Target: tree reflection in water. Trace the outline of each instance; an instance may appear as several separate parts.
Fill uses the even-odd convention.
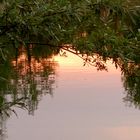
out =
[[[18,52],[18,57],[17,55],[15,60],[12,57],[2,64],[1,63],[0,75],[4,76],[0,78],[0,83],[0,140],[3,140],[5,137],[5,130],[6,132],[5,126],[6,128],[5,123],[8,117],[10,117],[11,113],[17,114],[14,109],[17,107],[28,110],[29,114],[33,115],[35,110],[37,109],[39,101],[41,100],[42,96],[48,94],[53,95],[53,88],[55,80],[55,68],[57,64],[52,58],[50,54],[46,57],[46,56],[42,57],[41,55],[39,58],[39,55],[35,57],[31,54],[30,50],[21,48]]]
[[[48,94],[53,95],[53,88],[55,80],[55,69],[58,63],[54,61],[52,56],[59,53],[61,49],[53,48],[36,46],[35,48],[31,45],[27,48],[23,47],[19,49],[16,53],[17,54],[14,59],[12,55],[6,62],[0,64],[1,66],[0,73],[3,77],[0,78],[0,118],[0,140],[4,140],[5,138],[6,127],[5,124],[7,119],[11,114],[12,112],[17,115],[14,109],[17,107],[28,110],[28,114],[34,115],[34,111],[37,109],[39,101],[41,100],[42,96]],[[111,60],[115,65],[117,69],[117,67],[121,68],[122,72],[122,81],[127,95],[123,98],[125,102],[131,105],[135,105],[135,107],[140,108],[140,65],[133,62],[127,62],[120,58],[114,58],[106,57],[106,58],[101,55],[94,53],[94,55],[90,55],[85,53],[81,53],[78,51],[72,50],[72,48],[64,46],[62,51],[68,51],[74,54],[84,60],[84,64],[89,64],[97,68],[97,70],[107,70],[107,64],[106,62]],[[62,54],[65,53],[61,51]]]
[[[123,75],[122,79],[124,88],[125,88],[125,92],[126,96],[125,95],[124,100],[128,105],[132,106],[136,106],[135,107],[140,109],[140,64],[130,63],[126,63],[128,64],[124,64],[122,68]]]

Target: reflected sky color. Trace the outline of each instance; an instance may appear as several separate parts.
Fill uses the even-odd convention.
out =
[[[68,57],[63,57],[57,56],[53,59],[58,62],[59,65],[56,70],[57,76],[55,85],[54,96],[47,95],[41,100],[37,110],[34,116],[29,116],[25,111],[17,109],[17,112],[19,116],[18,118],[13,115],[8,121],[7,126],[8,136],[8,140],[61,140],[139,140],[140,136],[140,111],[133,108],[129,108],[123,101],[123,87],[121,81],[121,74],[119,69],[116,70],[114,66],[108,61],[108,72],[102,71],[97,72],[96,68],[89,66],[83,67],[83,61],[79,58],[73,54],[67,53]]]

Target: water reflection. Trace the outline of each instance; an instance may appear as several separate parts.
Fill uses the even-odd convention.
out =
[[[47,57],[42,55],[39,57],[41,50],[35,58],[32,51],[31,55],[30,49],[26,49],[23,47],[21,47],[16,54],[19,54],[14,58],[10,57],[7,61],[1,64],[0,75],[2,76],[0,79],[0,132],[1,140],[3,140],[5,136],[5,124],[8,117],[10,117],[11,113],[17,114],[15,110],[15,107],[17,107],[28,110],[29,114],[33,115],[35,110],[37,109],[39,101],[41,100],[44,95],[48,94],[53,95],[53,91],[55,79],[55,69],[57,65],[57,61],[56,63],[52,58],[52,54],[50,53],[46,53]]]
[[[124,88],[125,88],[125,92],[126,96],[124,99],[124,100],[127,104],[131,106],[135,106],[136,108],[140,108],[140,64],[130,63],[126,63],[128,64],[124,64],[122,68],[123,75],[122,79]]]
[[[101,55],[96,54],[92,56],[86,54],[82,54],[77,51],[75,51],[70,48],[63,47],[63,51],[56,48],[52,49],[53,48],[39,47],[31,45],[28,47],[22,47],[18,50],[14,50],[16,55],[11,55],[7,61],[1,64],[0,75],[3,75],[0,79],[0,117],[0,135],[1,140],[4,140],[6,136],[6,127],[5,125],[8,118],[13,113],[18,116],[17,112],[15,110],[16,107],[22,108],[27,110],[29,114],[34,115],[34,111],[38,108],[38,105],[43,96],[47,94],[53,95],[54,84],[55,82],[56,67],[58,66],[57,62],[53,58],[53,56],[59,53],[64,56],[63,60],[65,63],[65,57],[67,57],[67,52],[71,53],[83,60],[83,65],[91,65],[97,68],[97,70],[103,70],[107,71],[107,62],[109,61],[113,63],[122,70],[122,81],[126,92],[125,93],[124,101],[130,105],[135,105],[138,109],[140,106],[140,86],[139,88],[140,80],[140,65],[134,63],[126,63],[122,60],[119,59],[107,58],[104,60]]]
[[[31,45],[28,48],[22,47],[17,51],[15,51],[16,56],[15,58],[11,57],[7,62],[1,64],[0,75],[4,76],[0,78],[0,95],[1,114],[6,113],[9,117],[11,111],[15,113],[11,107],[16,105],[16,106],[27,109],[29,113],[33,115],[35,110],[37,109],[38,103],[41,100],[42,96],[48,94],[53,95],[53,87],[55,80],[55,70],[58,64],[54,61],[53,56],[59,53],[62,56],[67,57],[67,51],[79,57],[83,60],[83,65],[90,65],[96,67],[100,71],[104,70],[107,71],[107,62],[109,61],[115,64],[116,68],[120,68],[122,72],[122,80],[126,95],[124,99],[125,102],[135,105],[137,108],[140,104],[140,90],[139,86],[140,80],[140,65],[133,62],[127,64],[124,60],[117,58],[108,58],[104,59],[101,55],[95,53],[93,56],[86,54],[82,54],[78,51],[73,50],[70,46],[64,46],[61,50],[56,48],[39,47]],[[65,57],[64,60],[65,62]]]
[[[139,59],[136,59],[132,61],[127,61],[124,59],[118,57],[118,58],[111,57],[113,58],[106,57],[105,59],[100,55],[95,53],[93,56],[86,54],[81,54],[80,52],[72,50],[68,48],[63,48],[63,50],[69,51],[69,52],[74,54],[81,58],[83,60],[83,64],[86,65],[88,64],[89,65],[93,66],[97,68],[97,70],[101,71],[103,70],[108,71],[108,69],[109,65],[107,63],[108,61],[115,65],[116,69],[118,69],[117,68],[121,70],[121,77],[123,85],[125,92],[125,96],[123,99],[123,100],[127,105],[131,107],[134,106],[139,109],[140,109],[140,66]],[[138,58],[140,56],[138,55],[137,55]],[[136,55],[135,57],[133,58],[136,58]]]

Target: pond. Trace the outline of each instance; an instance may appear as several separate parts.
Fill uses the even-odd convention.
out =
[[[63,0],[59,1],[37,0],[32,1],[22,0],[2,0],[0,3],[0,95],[0,140],[37,140],[41,139],[54,140],[139,140],[140,136],[139,130],[140,130],[140,38],[140,0],[130,0],[124,1],[118,0],[114,1],[108,0],[89,0],[83,1]]]
[[[9,80],[1,89],[1,96],[3,92],[3,97],[0,98],[4,104],[1,110],[1,136],[0,140],[36,140],[40,139],[59,140],[133,140],[139,140],[140,136],[139,129],[140,131],[140,114],[139,105],[132,93],[128,91],[127,80],[129,76],[125,76],[120,68],[116,68],[114,62],[113,64],[111,59],[106,62],[107,70],[97,70],[97,68],[87,63],[85,65],[83,60],[72,52],[63,50],[58,54],[53,55],[50,57],[45,56],[40,58],[27,55],[24,50],[20,50],[20,54],[17,57],[10,59],[11,68],[6,67],[6,69],[0,71],[6,73]]]

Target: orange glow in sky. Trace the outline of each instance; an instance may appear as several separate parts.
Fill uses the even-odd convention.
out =
[[[84,60],[78,56],[74,54],[73,54],[70,52],[66,51],[66,56],[59,56],[61,55],[54,56],[54,61],[58,62],[59,66],[63,69],[64,67],[64,69],[68,68],[72,69],[73,68],[77,68],[82,69],[80,68],[87,69],[89,71],[91,71],[92,70],[93,72],[93,68],[96,72],[97,71],[97,67],[96,69],[93,65],[92,67],[90,64],[87,63],[84,67]],[[118,70],[116,70],[115,66],[112,62],[112,60],[108,60],[105,64],[107,67],[107,69],[113,73],[117,73],[116,72],[118,73]]]
[[[41,60],[37,60],[33,57],[31,57],[30,63],[29,63],[27,54],[24,52],[20,55],[19,54],[17,61],[15,60],[12,61],[13,66],[18,67],[19,67],[19,71],[21,75],[25,75],[30,71],[34,73],[39,72],[43,72],[44,68],[48,66],[48,67],[52,68],[56,68],[55,67],[57,64],[50,58],[51,59],[43,58],[39,59]]]

